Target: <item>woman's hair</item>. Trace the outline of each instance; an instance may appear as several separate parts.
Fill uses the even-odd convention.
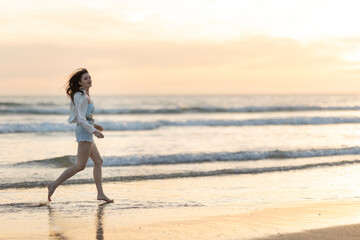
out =
[[[67,82],[65,87],[67,96],[74,102],[74,95],[76,92],[80,92],[84,95],[83,90],[82,92],[80,88],[82,86],[78,83],[81,81],[81,78],[84,73],[88,73],[88,70],[84,68],[78,68],[80,69],[76,69],[70,76],[68,82]]]

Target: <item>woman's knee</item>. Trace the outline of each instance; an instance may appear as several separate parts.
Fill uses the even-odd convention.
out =
[[[85,169],[86,168],[86,164],[83,164],[79,165],[75,165],[76,169],[79,171],[81,171]]]
[[[97,166],[102,166],[103,164],[103,159],[101,158],[94,160],[94,165]]]

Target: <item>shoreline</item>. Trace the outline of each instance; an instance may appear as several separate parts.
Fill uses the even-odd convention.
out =
[[[360,199],[315,200],[293,201],[281,203],[270,203],[266,204],[237,202],[235,198],[232,203],[201,205],[186,205],[191,202],[185,200],[180,204],[179,191],[173,192],[174,196],[165,191],[162,195],[156,190],[161,190],[168,186],[174,187],[176,183],[180,186],[184,186],[185,180],[171,180],[166,183],[160,181],[132,182],[120,184],[114,183],[107,183],[103,186],[111,195],[115,199],[115,203],[107,204],[94,200],[95,188],[92,184],[78,186],[74,185],[62,186],[57,192],[51,203],[42,205],[47,195],[46,188],[9,190],[1,190],[0,194],[5,194],[10,198],[2,202],[0,220],[4,223],[0,228],[0,239],[34,239],[39,239],[61,237],[60,239],[95,239],[126,239],[177,239],[181,240],[194,239],[206,240],[219,239],[256,240],[291,239],[310,239],[317,234],[324,236],[344,236],[339,234],[356,234],[360,226],[355,224],[360,223]],[[141,206],[137,199],[142,199],[150,205]],[[189,193],[181,198],[194,199],[194,195]],[[131,199],[131,190],[136,195],[136,199]],[[200,193],[208,197],[212,197],[207,193]],[[335,229],[340,229],[338,234]]]

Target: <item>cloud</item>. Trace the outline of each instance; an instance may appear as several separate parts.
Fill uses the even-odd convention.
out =
[[[157,0],[148,1],[144,0],[128,1],[109,0],[105,1],[80,0],[66,1],[56,1],[36,0],[30,1],[14,0],[9,1],[0,8],[0,42],[7,43],[22,42],[48,42],[55,43],[74,42],[86,44],[88,41],[102,43],[106,40],[114,42],[123,41],[146,41],[153,40],[160,41],[187,42],[196,40],[203,42],[235,40],[248,34],[259,34],[292,38],[306,40],[331,36],[359,36],[360,15],[358,11],[360,3],[350,0],[323,0],[315,1],[307,0],[299,1],[277,0],[272,1],[260,0],[247,1],[225,0],[184,0],[180,2]]]

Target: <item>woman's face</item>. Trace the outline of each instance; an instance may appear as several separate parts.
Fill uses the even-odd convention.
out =
[[[83,88],[90,88],[92,85],[92,81],[91,77],[88,73],[84,73],[81,77],[81,81],[79,83],[82,87]]]

